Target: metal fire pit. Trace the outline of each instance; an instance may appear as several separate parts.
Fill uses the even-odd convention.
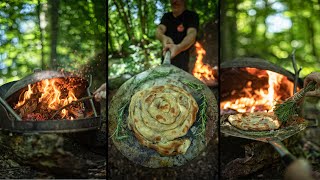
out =
[[[220,83],[224,85],[220,87],[220,95],[221,101],[223,101],[228,98],[229,98],[233,95],[231,95],[232,90],[237,89],[241,89],[245,86],[246,82],[246,79],[241,79],[243,78],[241,69],[244,68],[255,68],[259,70],[268,70],[279,74],[284,76],[290,81],[293,83],[297,82],[297,87],[302,88],[303,84],[303,82],[301,79],[297,79],[297,81],[295,81],[295,75],[281,67],[270,62],[262,59],[254,58],[238,58],[231,61],[228,61],[221,63],[220,68]],[[255,80],[251,82],[253,86],[257,86],[261,81],[258,82]],[[289,98],[290,94],[289,96],[285,98]],[[281,99],[284,100],[286,99]]]
[[[294,74],[281,67],[270,62],[266,60],[257,58],[237,58],[231,61],[226,61],[220,64],[220,70],[223,70],[229,68],[239,68],[246,67],[255,68],[263,70],[269,70],[283,75],[293,82],[295,77]],[[300,79],[298,79],[298,87],[302,87],[303,83],[304,82]]]
[[[89,89],[91,84],[91,76],[89,76],[89,82],[85,77],[81,77],[71,73],[66,72],[50,71],[41,71],[30,75],[20,80],[15,82],[9,83],[0,87],[1,90],[7,92],[2,92],[2,97],[0,96],[3,101],[0,104],[0,130],[4,130],[12,132],[23,133],[66,133],[87,131],[99,129],[101,124],[100,107],[98,103],[91,99],[90,98],[89,103],[85,104],[86,108],[90,107],[94,113],[93,117],[87,118],[70,120],[64,119],[56,119],[41,121],[22,121],[19,115],[13,110],[9,104],[16,101],[20,94],[29,84],[33,84],[42,80],[48,79],[59,78],[75,78],[75,80],[81,82],[81,84],[75,93],[77,97],[91,96]]]

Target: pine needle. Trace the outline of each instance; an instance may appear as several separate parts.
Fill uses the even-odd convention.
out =
[[[198,83],[194,83],[190,81],[184,80],[181,82],[187,85],[191,88],[197,91],[203,90],[203,85]]]
[[[139,87],[143,84],[148,81],[153,80],[160,78],[164,78],[168,76],[172,73],[173,73],[173,72],[172,68],[170,71],[158,71],[154,70],[150,72],[148,76],[143,79],[139,80],[135,79],[134,83],[134,87],[133,90],[134,90]]]
[[[121,140],[126,138],[129,136],[126,134],[120,135],[121,130],[122,132],[123,127],[123,123],[124,119],[123,119],[125,108],[128,106],[129,102],[128,100],[127,102],[125,102],[123,106],[119,109],[118,114],[117,120],[117,124],[116,128],[114,132],[109,138],[113,137],[115,134],[115,138],[118,140]]]
[[[201,97],[202,103],[201,103],[199,108],[200,114],[199,121],[201,122],[200,126],[197,130],[197,134],[194,135],[199,136],[204,136],[205,134],[207,118],[206,112],[208,104],[206,97],[203,93]],[[188,86],[192,89],[193,89],[197,92],[198,92],[204,89],[204,86],[202,84],[196,83],[190,82],[192,81],[183,80],[182,83],[186,84]]]
[[[207,117],[206,111],[207,109],[208,103],[206,98],[205,95],[202,95],[201,100],[202,98],[202,103],[200,105],[200,115],[199,119],[201,122],[199,132],[195,135],[197,136],[201,135],[204,136],[205,134],[206,127]]]
[[[292,115],[297,114],[297,107],[296,102],[292,100],[289,100],[281,104],[277,104],[274,111],[276,115],[280,121],[284,122],[288,121],[289,117],[290,119]]]
[[[299,101],[303,98],[306,93],[307,92],[315,89],[316,82],[312,82],[307,85],[307,86],[296,93],[290,98],[284,102],[280,104],[276,104],[274,110],[275,114],[279,119],[280,121],[285,122],[289,120],[293,115],[297,114],[298,105],[297,105]]]

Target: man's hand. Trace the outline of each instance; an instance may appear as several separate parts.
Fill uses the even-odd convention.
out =
[[[165,55],[166,51],[169,50],[170,50],[171,54],[171,59],[173,58],[181,52],[181,47],[180,49],[179,45],[173,44],[166,44],[163,49],[163,55]]]
[[[196,28],[191,27],[187,29],[187,34],[180,44],[174,44],[173,40],[169,37],[165,35],[165,33],[167,29],[165,25],[160,24],[157,28],[156,34],[156,38],[160,40],[162,42],[163,48],[163,53],[164,55],[166,51],[169,50],[171,51],[171,59],[181,52],[186,50],[192,46],[196,39],[197,32]]]
[[[174,44],[173,40],[171,40],[173,39],[165,35],[166,29],[167,29],[165,25],[161,24],[157,27],[156,34],[156,38],[161,41],[161,42],[164,48],[166,44]]]
[[[107,86],[106,88],[106,83],[103,84],[93,93],[95,100],[99,102],[101,99],[106,99],[106,90]]]
[[[169,37],[164,35],[163,34],[162,40],[162,44],[164,48],[167,44],[174,44],[173,40]]]
[[[197,30],[194,28],[188,28],[186,37],[184,38],[180,44],[172,44],[174,43],[169,44],[165,44],[163,49],[163,53],[164,55],[166,51],[169,50],[171,51],[171,59],[173,58],[181,52],[186,50],[192,46],[196,39]]]
[[[320,97],[320,72],[313,72],[306,76],[306,77],[304,81],[304,87],[306,87],[308,83],[312,82],[310,81],[315,81],[316,83],[316,89],[314,91],[310,91],[306,93],[306,96],[316,96]]]
[[[308,161],[304,159],[297,159],[288,166],[285,171],[284,178],[286,180],[313,180],[312,173],[312,169]]]

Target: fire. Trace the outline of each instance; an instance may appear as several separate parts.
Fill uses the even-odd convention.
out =
[[[203,48],[199,42],[195,42],[197,43],[195,44],[197,56],[193,71],[192,72],[193,75],[197,78],[203,82],[207,84],[210,84],[216,81],[214,75],[215,74],[214,69],[210,65],[206,64],[203,63],[203,58],[206,53],[206,52]]]
[[[27,90],[24,94],[24,97],[22,99],[23,100],[21,100],[17,103],[16,107],[19,107],[23,105],[24,103],[25,105],[26,100],[31,98],[31,96],[33,93],[30,83],[28,86],[28,92]],[[20,96],[19,99],[21,99],[21,98]]]
[[[273,100],[279,101],[281,97],[281,96],[275,93],[279,91],[277,91],[280,87],[280,83],[282,80],[284,76],[282,76],[276,73],[271,71],[267,71],[268,77],[269,75],[268,83],[269,87],[268,88],[268,92],[267,97],[263,97],[267,99],[267,104],[268,102],[269,107],[274,107],[275,103],[274,103],[275,101]]]
[[[67,85],[62,79],[54,78],[56,79],[47,79],[28,86],[28,90],[20,95],[18,103],[14,107],[15,110],[19,109],[25,109],[22,111],[20,110],[20,114],[22,112],[22,116],[28,116],[27,112],[30,113],[35,113],[37,108],[39,112],[42,110],[41,116],[45,116],[45,114],[49,114],[50,112],[54,112],[60,108],[72,102],[77,100],[72,88]],[[72,120],[75,117],[72,117],[67,109],[63,109],[60,113],[60,117]]]
[[[252,81],[247,81],[246,86],[239,91],[233,90],[230,95],[233,96],[239,94],[244,95],[244,97],[236,98],[226,101],[222,101],[220,105],[222,109],[226,110],[227,109],[232,109],[241,112],[267,111],[272,112],[274,106],[277,101],[281,101],[288,97],[293,96],[293,83],[284,76],[280,74],[271,71],[265,70],[261,70],[254,68],[244,68],[248,73],[256,76],[259,78],[268,78],[268,84],[262,87],[254,89],[252,86]]]

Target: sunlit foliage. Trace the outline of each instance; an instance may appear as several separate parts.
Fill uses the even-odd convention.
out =
[[[320,5],[318,1],[299,1],[277,0],[242,0],[238,1],[224,0],[220,2],[222,7],[221,16],[221,35],[222,57],[221,61],[230,60],[236,57],[259,57],[270,61],[283,67],[294,73],[291,61],[291,53],[295,50],[295,54],[298,65],[304,67],[301,72],[301,76],[305,76],[312,71],[319,71],[320,67],[320,23],[319,19],[320,11]]]
[[[106,2],[98,0],[80,0],[78,1],[60,0],[56,14],[52,14],[50,10],[51,4],[59,1],[41,0],[26,0],[24,1],[12,0],[10,1],[0,2],[0,85],[10,81],[19,79],[31,73],[35,68],[50,69],[55,69],[76,70],[80,67],[94,60],[95,55],[106,49]],[[56,41],[57,54],[54,60],[58,66],[50,68],[50,53],[52,48],[51,41],[52,40],[51,17],[54,15],[58,16],[58,25]]]

